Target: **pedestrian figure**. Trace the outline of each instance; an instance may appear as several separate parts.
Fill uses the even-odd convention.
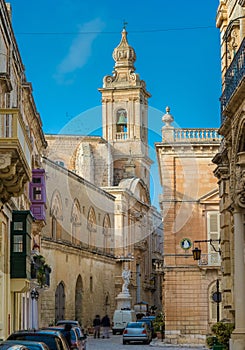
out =
[[[97,338],[100,338],[100,331],[101,323],[100,316],[98,315],[96,315],[93,321],[94,333],[94,337],[95,339],[97,335]]]
[[[102,338],[109,338],[109,331],[111,326],[110,319],[108,316],[109,315],[106,315],[102,318],[101,323],[102,328],[103,326],[103,331]]]
[[[64,334],[68,344],[71,349],[72,344],[71,341],[71,331],[72,325],[70,324],[65,324],[64,328],[65,332]]]

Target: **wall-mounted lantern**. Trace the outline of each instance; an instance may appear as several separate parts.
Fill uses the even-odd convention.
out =
[[[210,243],[210,244],[216,253],[217,251],[221,256],[221,252],[220,248],[217,249],[213,243],[214,242],[218,242],[220,245],[220,239],[210,239],[208,240],[196,240],[192,243],[195,245],[195,243],[204,243],[202,242]],[[194,261],[195,260],[200,260],[201,258],[201,249],[197,247],[195,247],[192,251]]]

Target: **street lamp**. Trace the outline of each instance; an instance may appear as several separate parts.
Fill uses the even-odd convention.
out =
[[[230,33],[232,29],[232,24],[238,20],[243,19],[245,18],[245,15],[241,16],[240,16],[233,19],[229,22],[227,26],[224,34],[223,39],[225,42],[225,67],[227,70],[228,62],[228,40]]]
[[[196,244],[194,243],[200,243],[205,242],[210,243],[210,244],[214,250],[214,251],[219,253],[221,256],[221,252],[220,248],[217,249],[213,243],[214,242],[218,242],[220,245],[220,239],[210,239],[208,240],[196,240],[192,243]],[[200,260],[201,258],[201,249],[197,247],[195,247],[192,251],[194,261],[195,260]]]
[[[33,300],[35,300],[33,299],[38,300],[39,296],[39,292],[34,288],[35,289],[32,289],[31,293],[30,293],[32,301]]]

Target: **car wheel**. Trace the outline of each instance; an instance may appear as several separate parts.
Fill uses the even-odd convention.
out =
[[[123,341],[123,345],[126,345],[127,343],[124,339]]]
[[[112,331],[113,335],[116,335],[116,331],[114,330]]]

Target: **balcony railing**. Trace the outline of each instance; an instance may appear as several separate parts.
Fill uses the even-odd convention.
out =
[[[128,139],[128,133],[126,132],[117,132],[116,135],[116,140],[124,140]]]
[[[239,84],[241,83],[245,76],[245,38],[244,38],[241,44],[239,49],[235,55],[230,65],[225,74],[225,79],[224,81],[225,85],[223,93],[220,100],[221,102],[221,112],[222,114]],[[225,121],[225,116],[222,115],[221,118],[222,118],[221,122]]]
[[[31,142],[27,134],[26,127],[21,117],[20,113],[18,109],[0,109],[0,149],[5,148],[6,150],[6,145],[10,146],[11,149],[11,144],[13,145],[20,146],[20,151],[25,157],[25,161],[31,176],[31,148],[32,150]]]
[[[201,258],[198,263],[200,267],[201,266],[210,266],[208,267],[215,266],[220,266],[221,264],[221,258],[219,254],[215,252],[214,253],[206,254],[201,254]]]
[[[212,129],[205,129],[207,128],[201,129],[190,129],[174,128],[173,131],[174,141],[176,142],[180,141],[181,142],[193,142],[208,141],[206,142],[214,141],[218,141],[222,138],[221,137],[218,133],[218,129],[210,128]]]
[[[26,129],[26,126],[18,109],[0,109],[0,178],[6,195],[3,201],[7,201],[12,196],[18,196],[22,189],[25,182],[30,181],[31,177],[31,158],[32,146],[30,138]]]

